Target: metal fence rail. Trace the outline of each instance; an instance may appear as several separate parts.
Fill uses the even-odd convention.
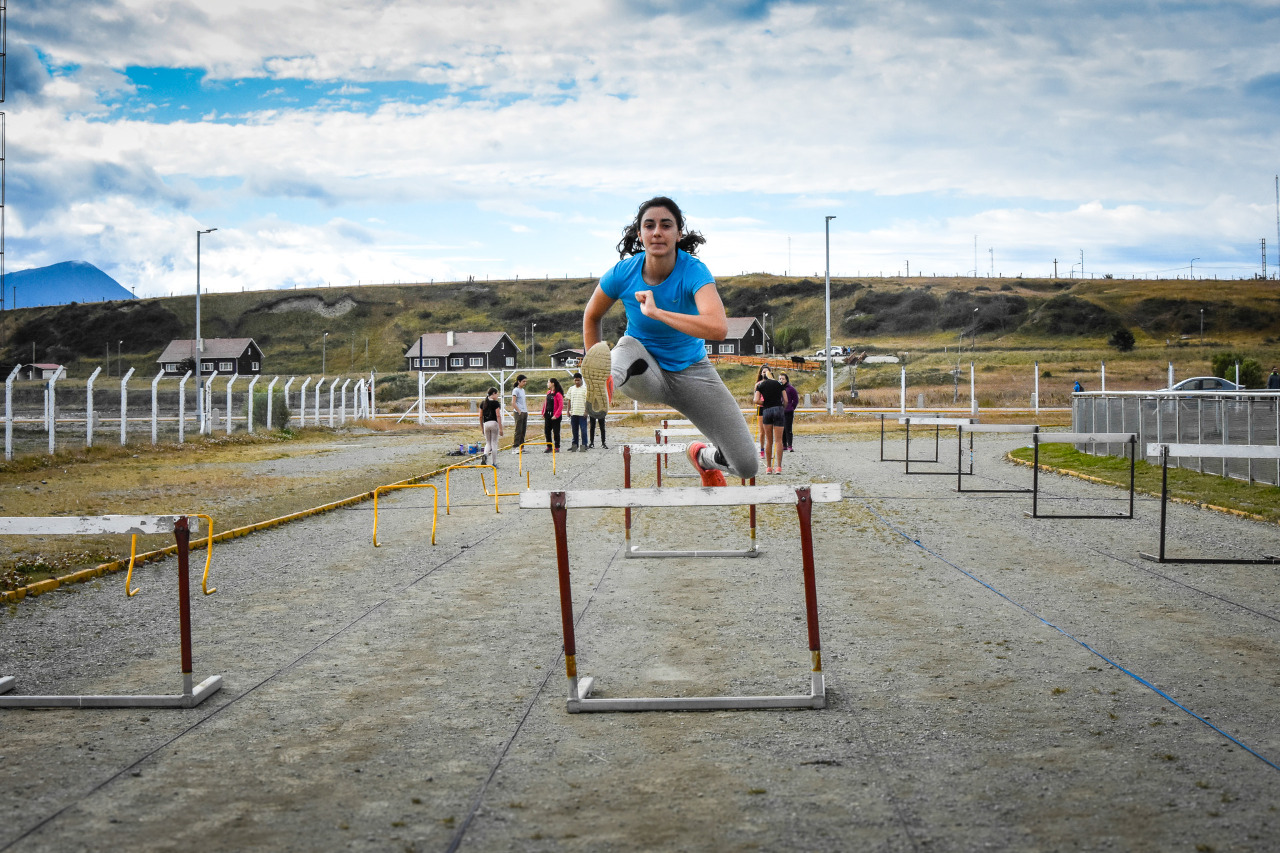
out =
[[[1170,392],[1166,391],[1124,392],[1099,391],[1074,394],[1072,409],[1072,429],[1076,432],[1135,432],[1143,449],[1150,444],[1280,445],[1280,392]],[[1170,457],[1169,465],[1245,481],[1280,485],[1280,460],[1192,456]],[[1108,444],[1079,449],[1098,454],[1125,456],[1125,446]],[[1147,461],[1158,462],[1158,458],[1146,455]]]

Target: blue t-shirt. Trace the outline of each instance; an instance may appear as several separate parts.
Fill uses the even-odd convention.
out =
[[[620,261],[601,277],[599,284],[603,292],[612,299],[621,300],[628,320],[626,334],[639,340],[653,356],[662,369],[670,371],[683,370],[706,356],[704,341],[644,315],[634,295],[639,290],[651,290],[657,307],[676,313],[698,315],[695,294],[705,285],[714,283],[714,279],[705,264],[683,250],[677,250],[677,259],[672,273],[659,285],[650,287],[642,277],[645,254],[641,253]]]

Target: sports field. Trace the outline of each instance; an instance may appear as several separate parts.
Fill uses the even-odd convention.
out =
[[[1275,566],[1154,564],[1137,558],[1157,545],[1158,501],[1139,496],[1133,521],[1026,519],[1027,494],[955,493],[955,477],[904,475],[902,463],[880,462],[877,435],[799,436],[785,474],[762,484],[841,483],[844,500],[812,509],[826,709],[568,714],[551,514],[484,496],[476,471],[456,473],[431,546],[431,489],[404,490],[380,499],[376,550],[369,502],[216,545],[210,582],[218,592],[193,601],[195,680],[219,673],[224,687],[192,710],[0,710],[0,851],[129,850],[1063,850],[1274,850],[1280,815],[1280,586]],[[568,525],[579,669],[604,697],[807,693],[810,675],[796,510],[772,505],[758,509],[759,558],[624,558],[622,510],[573,510]],[[180,687],[174,559],[134,571],[140,595],[126,599],[122,574],[25,599],[0,610],[0,676],[16,676],[14,693],[171,693]],[[1280,527],[1174,504],[1170,509],[1170,553],[1239,557],[1280,553]],[[745,508],[639,509],[632,541],[647,548],[741,548],[749,536]],[[598,450],[574,454],[525,456],[534,489],[620,488],[622,457]],[[1114,513],[1128,508],[1124,491],[1042,474],[1040,512]],[[973,487],[1029,487],[1031,471],[1003,460],[1026,436],[978,435]],[[370,447],[343,437],[325,463],[357,469]],[[513,493],[526,484],[504,455],[500,486]],[[653,436],[649,430],[610,427],[611,445]],[[652,485],[652,458],[635,465],[636,485]],[[448,435],[369,440],[447,444]]]

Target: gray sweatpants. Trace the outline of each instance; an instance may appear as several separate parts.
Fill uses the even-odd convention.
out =
[[[715,448],[704,450],[698,461],[704,467],[725,470],[736,477],[749,479],[757,475],[759,458],[755,444],[737,401],[729,391],[710,362],[705,358],[683,370],[667,371],[660,368],[643,345],[635,338],[623,336],[611,352],[611,369],[615,389],[641,402],[669,406],[686,416]],[[646,361],[650,367],[642,373],[626,378],[628,368],[638,360]],[[714,461],[714,449],[722,453],[727,465]]]

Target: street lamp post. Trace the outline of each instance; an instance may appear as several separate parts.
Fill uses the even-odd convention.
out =
[[[117,374],[123,377],[122,362],[122,345],[123,341],[119,339],[117,350]]]
[[[1201,258],[1192,258],[1190,262],[1190,278],[1194,281],[1194,264],[1195,260],[1199,260]]]
[[[1204,340],[1203,341],[1204,333],[1204,310],[1202,307],[1200,310],[1200,345],[1203,346]]]
[[[216,228],[197,230],[197,282],[195,312],[196,363],[195,368],[197,376],[197,412],[199,423],[199,433],[204,435],[206,427],[204,407],[204,381],[202,368],[203,342],[201,335],[201,287],[200,274],[201,236],[219,230]]]
[[[768,312],[763,312],[762,317],[762,354],[768,355],[769,349],[768,345],[769,341],[767,327]]]
[[[825,290],[825,322],[826,328],[825,339],[826,361],[826,388],[827,414],[834,414],[833,389],[833,368],[831,354],[831,304],[830,281],[830,252],[829,245],[830,221],[837,217],[829,215],[825,217],[826,251]]]
[[[322,376],[326,373],[327,357],[327,338],[329,334],[326,330],[322,337],[322,370],[321,372]]]
[[[530,362],[530,369],[536,367],[536,322],[532,322],[531,327]]]

